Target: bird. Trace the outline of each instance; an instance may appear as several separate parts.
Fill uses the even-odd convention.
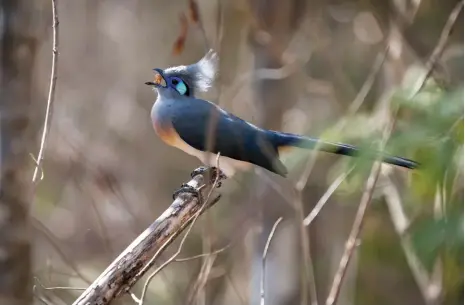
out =
[[[206,167],[202,166],[191,173],[192,177],[208,169],[218,170],[222,178],[231,178],[238,170],[245,171],[254,166],[258,166],[283,177],[288,174],[287,168],[280,159],[284,151],[291,147],[316,150],[347,156],[356,156],[361,154],[360,149],[348,144],[327,142],[320,139],[296,134],[264,129],[244,120],[237,116],[224,110],[214,103],[196,97],[198,92],[207,92],[212,86],[217,74],[219,57],[214,50],[210,49],[198,62],[188,65],[175,66],[164,69],[158,68],[152,69],[155,73],[154,80],[145,83],[153,88],[157,93],[157,97],[151,109],[151,119],[155,131],[162,141],[187,153],[198,158]],[[417,162],[401,157],[382,154],[381,160],[385,163],[411,169],[419,167]],[[180,189],[173,194],[173,199],[181,192],[188,192],[194,194],[199,194],[197,190],[184,183]],[[368,155],[375,160],[381,153],[372,152]]]

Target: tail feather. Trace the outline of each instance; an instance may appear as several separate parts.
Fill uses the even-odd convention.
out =
[[[361,154],[360,149],[351,145],[340,143],[334,143],[323,141],[319,139],[302,136],[288,133],[277,132],[273,132],[273,143],[277,149],[291,146],[306,149],[318,149],[316,150],[347,156],[357,156]],[[384,163],[395,165],[406,168],[413,169],[418,168],[418,162],[401,157],[393,156],[374,152],[369,155],[374,159],[381,155]]]

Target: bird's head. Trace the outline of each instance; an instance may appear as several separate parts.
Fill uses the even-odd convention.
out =
[[[155,88],[159,94],[176,94],[183,96],[193,97],[197,91],[207,91],[212,85],[215,79],[217,69],[218,59],[217,55],[211,48],[203,58],[196,63],[186,66],[180,66],[168,68],[163,70],[158,68],[153,69],[156,73],[153,81],[144,83]]]

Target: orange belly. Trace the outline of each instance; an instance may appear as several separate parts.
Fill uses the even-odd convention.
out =
[[[155,123],[153,125],[156,133],[161,139],[162,141],[171,146],[176,146],[176,142],[178,142],[179,138],[177,134],[171,126],[167,127],[163,127],[159,124]]]

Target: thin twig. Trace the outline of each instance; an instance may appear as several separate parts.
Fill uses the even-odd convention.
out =
[[[188,295],[186,304],[193,304],[194,300],[197,299],[197,304],[205,304],[205,295],[200,294],[202,290],[205,286],[207,281],[213,265],[216,258],[216,254],[212,256],[208,256],[203,262],[198,276]]]
[[[59,36],[58,34],[59,28],[59,24],[57,8],[57,0],[52,0],[53,26],[53,34],[52,65],[52,69],[50,79],[50,84],[48,97],[45,118],[43,131],[41,141],[40,147],[38,155],[36,159],[36,166],[33,175],[32,182],[35,183],[36,182],[39,169],[42,171],[41,178],[43,178],[43,170],[41,170],[41,164],[43,160],[49,131],[51,124],[53,106],[55,95],[55,91],[57,79],[58,53]]]
[[[427,80],[431,74],[435,66],[443,52],[454,25],[464,5],[464,0],[458,2],[450,14],[446,23],[440,35],[438,42],[428,60],[425,66],[426,72],[422,78],[421,77],[413,91],[415,94],[421,90],[424,86]]]
[[[384,50],[384,51],[379,53],[376,58],[371,68],[370,74],[367,77],[365,81],[354,100],[350,105],[348,109],[348,115],[354,115],[360,108],[364,102],[374,84],[375,80],[381,69],[389,52],[389,45]]]
[[[41,296],[37,293],[36,292],[36,287],[38,286],[34,285],[32,289],[33,293],[34,296],[41,302],[46,305],[52,305],[46,300],[45,299],[45,298]]]
[[[280,222],[282,221],[283,217],[279,217],[276,221],[273,226],[268,237],[263,253],[262,258],[262,270],[261,274],[260,295],[260,305],[264,305],[265,303],[265,280],[266,262],[266,258],[271,241]]]
[[[409,224],[408,220],[403,209],[401,199],[398,190],[388,176],[384,174],[385,184],[383,191],[384,197],[390,213],[391,220],[400,239],[402,248],[411,271],[426,304],[434,304],[431,299],[437,299],[434,297],[432,298],[431,291],[432,292],[430,279],[428,273],[417,256],[409,238],[405,234]]]
[[[40,287],[44,290],[84,290],[87,288],[75,287],[61,286],[51,287],[47,287],[43,285],[41,281],[40,281],[38,277],[34,277],[34,279]]]
[[[193,219],[188,229],[183,237],[177,250],[170,258],[157,268],[154,272],[150,274],[145,283],[142,292],[139,303],[139,305],[143,305],[146,293],[149,285],[152,279],[163,269],[169,264],[176,259],[176,258],[181,252],[184,244],[187,238],[198,218],[201,214],[205,208],[215,188],[218,183],[220,178],[219,164],[220,152],[217,155],[216,166],[217,170],[215,179],[208,194],[206,198],[203,202],[201,207],[193,217]],[[144,270],[151,266],[153,262],[159,255],[161,248],[152,258],[146,266],[141,272],[144,272]]]
[[[326,203],[331,196],[352,171],[353,171],[354,167],[352,167],[352,168],[338,176],[336,179],[329,187],[320,199],[312,210],[304,220],[303,223],[304,226],[309,226],[313,221],[319,213]]]
[[[209,256],[215,255],[225,251],[226,250],[230,248],[231,244],[229,244],[227,245],[214,251],[207,253],[199,254],[197,255],[184,258],[179,258],[175,259],[175,262],[184,262],[197,259],[202,258]]]
[[[296,195],[296,200],[295,205],[298,216],[297,218],[298,222],[299,233],[301,246],[301,254],[303,265],[303,269],[301,274],[302,278],[301,285],[301,304],[303,305],[307,304],[307,296],[308,298],[307,285],[311,286],[310,287],[310,301],[312,305],[318,305],[318,302],[316,286],[316,279],[315,279],[313,262],[310,250],[310,245],[308,233],[303,225],[304,220],[303,203],[303,195],[302,191],[298,191]],[[311,158],[314,160],[317,158]]]

